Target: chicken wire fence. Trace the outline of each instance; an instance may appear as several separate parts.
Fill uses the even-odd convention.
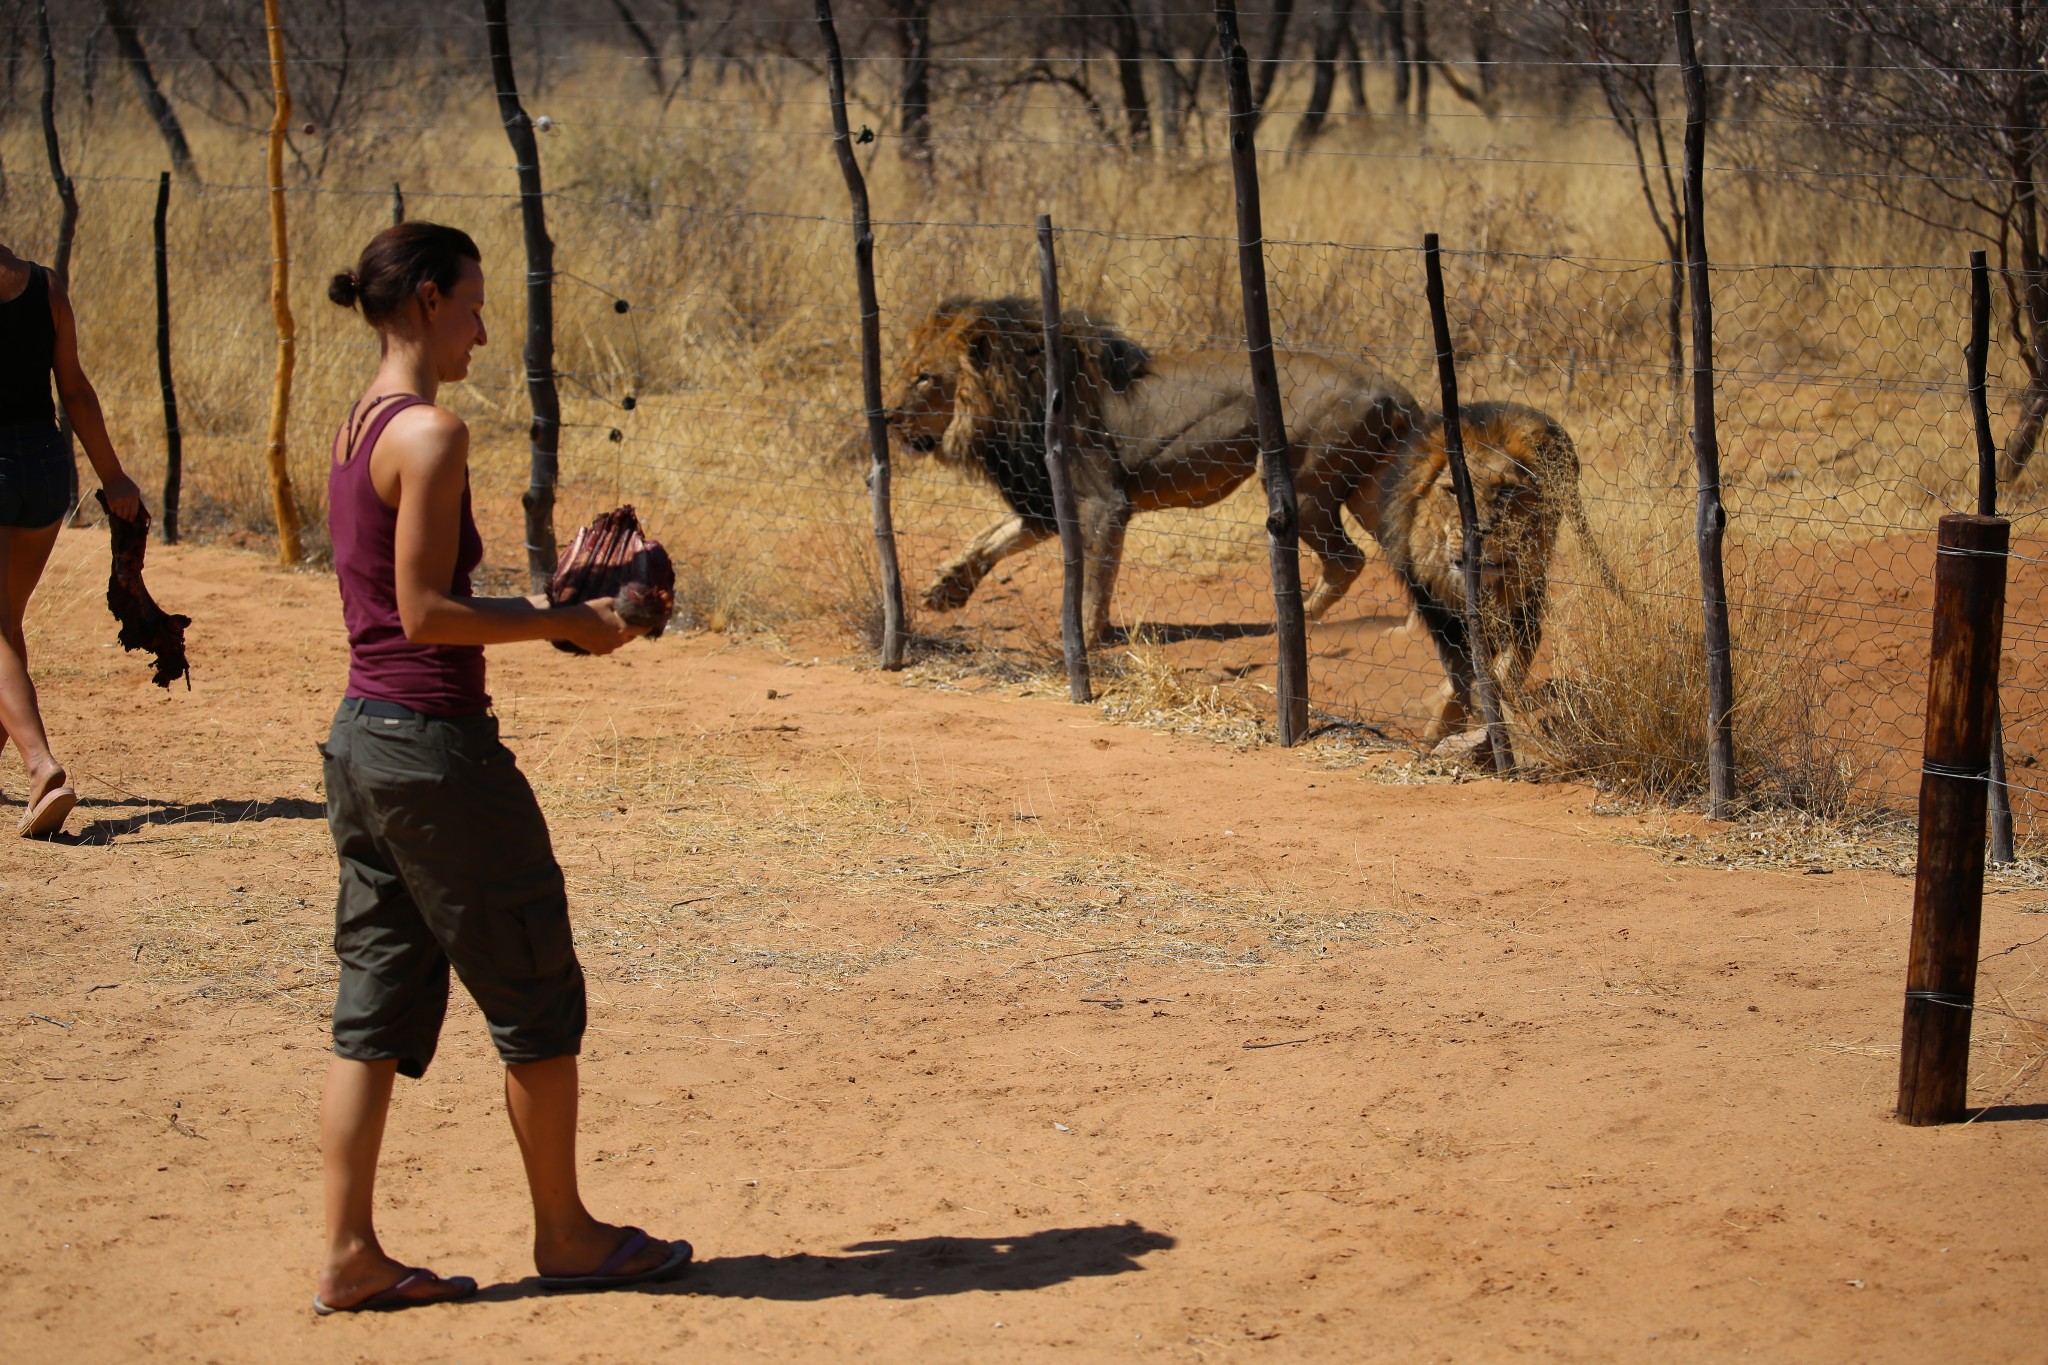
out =
[[[1975,454],[1962,375],[1970,280],[1963,268],[1722,265],[1712,274],[1736,657],[1736,739],[1746,790],[1811,809],[1909,809],[1917,787],[1936,518],[1975,506]],[[851,230],[844,218],[580,198],[553,195],[563,533],[613,501],[632,500],[683,565],[685,611],[699,615],[858,609],[870,570]],[[1511,400],[1550,415],[1575,444],[1588,536],[1565,524],[1549,559],[1541,651],[1507,699],[1520,750],[1538,769],[1676,793],[1704,766],[1703,681],[1687,392],[1672,370],[1669,263],[1454,249],[1443,262],[1464,403]],[[1113,598],[1114,647],[1151,650],[1190,682],[1263,695],[1275,672],[1262,491],[1243,434],[1205,445],[1181,470],[1208,505],[1138,512],[1131,520]],[[1233,403],[1250,412],[1234,237],[1136,234],[1063,223],[1057,236],[1066,309],[1143,350],[1150,372],[1128,380],[1147,420],[1179,430]],[[259,185],[179,185],[172,217],[172,301],[187,465],[239,469],[254,491],[272,351]],[[1439,407],[1419,248],[1273,240],[1265,246],[1290,424],[1330,372],[1394,386],[1423,414]],[[896,442],[895,519],[915,633],[936,646],[1053,670],[1058,656],[1059,549],[1046,544],[995,563],[964,604],[944,610],[922,600],[942,567],[1010,511],[993,485]],[[1445,670],[1355,504],[1340,520],[1367,560],[1355,585],[1310,631],[1311,706],[1320,724],[1413,744],[1433,717]],[[326,443],[375,354],[368,332],[317,293],[391,211],[386,192],[294,189],[299,337],[291,464],[311,525],[322,521]],[[905,338],[945,300],[1014,300],[1036,328],[1038,249],[1030,223],[898,221],[876,224],[886,398],[904,399]],[[2041,498],[2028,477],[2000,494],[2015,529],[2007,592],[2003,693],[2009,782],[2023,840],[2040,821]],[[77,271],[115,286],[89,303],[88,356],[127,446],[159,449],[153,368],[105,362],[109,337],[134,350],[149,311],[146,229],[82,237]],[[509,489],[523,467],[526,400],[515,327],[506,325],[449,399],[479,429],[479,477]],[[470,227],[495,270],[494,313],[519,313],[517,198],[408,190],[409,213]],[[98,222],[147,223],[154,178],[79,177]],[[1991,406],[2001,433],[2018,409],[2025,372],[1994,345]],[[516,582],[517,542],[509,516],[495,526],[502,583]],[[1372,384],[1338,385],[1336,417]],[[1305,585],[1318,582],[1313,546],[1303,548]]]

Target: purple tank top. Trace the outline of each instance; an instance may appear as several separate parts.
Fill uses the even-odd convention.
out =
[[[400,704],[433,716],[473,715],[490,707],[482,646],[420,644],[406,639],[395,599],[395,530],[398,510],[385,504],[372,482],[369,457],[386,426],[399,412],[426,401],[410,395],[384,403],[368,424],[354,450],[330,468],[328,508],[329,529],[350,647],[350,672],[346,695]],[[458,548],[450,596],[473,596],[471,575],[482,560],[483,549],[466,481],[461,503]]]

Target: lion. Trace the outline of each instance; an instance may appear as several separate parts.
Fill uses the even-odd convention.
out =
[[[1228,496],[1259,469],[1257,423],[1245,357],[1236,350],[1156,357],[1108,324],[1072,312],[1063,317],[1063,370],[1072,392],[1073,448],[1068,462],[1084,549],[1084,623],[1091,644],[1112,638],[1111,604],[1126,531],[1133,515],[1157,510],[1207,507]],[[1044,459],[1045,372],[1041,309],[1022,297],[947,299],[912,330],[886,417],[903,444],[990,483],[1007,505],[1007,513],[941,566],[923,601],[940,612],[962,607],[996,563],[1057,535],[1051,481]],[[1366,556],[1343,526],[1343,508],[1358,487],[1399,449],[1422,411],[1407,391],[1389,379],[1323,358],[1278,355],[1302,540],[1321,562],[1322,578],[1309,608],[1318,616],[1345,593],[1363,570]]]
[[[1596,546],[1579,493],[1580,467],[1575,445],[1557,421],[1535,409],[1508,401],[1460,405],[1460,426],[1483,539],[1479,615],[1492,674],[1503,697],[1519,696],[1542,638],[1548,572],[1561,520],[1570,522],[1586,557],[1608,590],[1621,595],[1620,583]],[[1414,425],[1400,450],[1352,488],[1346,506],[1379,545],[1435,645],[1446,675],[1439,704],[1422,737],[1427,744],[1443,739],[1469,721],[1476,671],[1464,614],[1463,529],[1449,468],[1443,417],[1432,413]]]
[[[1462,525],[1449,474],[1443,421],[1391,380],[1320,358],[1278,356],[1302,541],[1320,561],[1321,578],[1304,605],[1309,622],[1324,618],[1361,576],[1366,557],[1342,522],[1346,509],[1376,543],[1438,651],[1447,678],[1424,740],[1439,741],[1470,716],[1474,669],[1463,613]],[[1111,638],[1111,600],[1126,527],[1136,512],[1210,506],[1257,472],[1256,418],[1244,356],[1235,350],[1156,358],[1109,324],[1073,312],[1063,317],[1063,372],[1071,377],[1074,441],[1069,463],[1084,545],[1084,620],[1091,644]],[[912,331],[887,418],[904,444],[989,482],[1007,503],[1008,513],[941,566],[923,601],[934,611],[961,607],[996,563],[1056,535],[1051,482],[1044,460],[1043,330],[1037,305],[1011,298],[949,298]],[[1569,521],[1606,587],[1622,590],[1595,546],[1579,494],[1579,460],[1572,439],[1552,417],[1519,403],[1483,402],[1460,406],[1460,421],[1484,539],[1481,616],[1492,671],[1507,696],[1519,693],[1541,641],[1548,573],[1561,522]]]

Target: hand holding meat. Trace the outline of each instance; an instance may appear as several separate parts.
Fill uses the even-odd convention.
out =
[[[634,508],[627,504],[602,515],[578,532],[562,557],[549,586],[548,601],[555,606],[582,604],[599,610],[598,618],[555,645],[569,652],[604,654],[641,632],[653,638],[662,634],[674,608],[674,568],[666,549],[643,535]],[[599,634],[599,622],[604,622],[613,634]],[[633,633],[613,636],[622,629]]]
[[[585,654],[601,656],[613,652],[631,640],[648,633],[646,628],[625,619],[615,598],[597,598],[576,605],[582,609],[569,616],[571,633],[566,640],[555,642],[557,646]]]

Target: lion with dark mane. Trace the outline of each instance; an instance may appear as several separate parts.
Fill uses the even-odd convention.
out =
[[[1464,627],[1458,514],[1445,470],[1441,422],[1391,379],[1320,357],[1280,353],[1278,365],[1303,544],[1318,558],[1322,577],[1305,607],[1313,622],[1345,595],[1364,568],[1365,555],[1342,524],[1345,507],[1378,542],[1436,646],[1449,679],[1429,735],[1438,739],[1467,712],[1473,675]],[[1230,350],[1155,357],[1112,325],[1075,312],[1063,317],[1063,372],[1071,379],[1074,442],[1069,464],[1084,547],[1084,623],[1091,643],[1109,639],[1115,581],[1129,520],[1139,512],[1214,505],[1258,472],[1257,422],[1244,355]],[[963,606],[994,564],[1057,535],[1044,442],[1045,370],[1039,306],[1019,297],[947,299],[912,330],[887,412],[891,429],[906,445],[993,485],[1008,512],[940,567],[923,603],[940,612]],[[1578,494],[1578,460],[1569,436],[1548,416],[1515,404],[1478,404],[1461,410],[1481,519],[1489,530],[1481,612],[1497,673],[1508,683],[1521,681],[1540,641],[1548,565],[1561,518],[1570,518],[1590,550]]]

